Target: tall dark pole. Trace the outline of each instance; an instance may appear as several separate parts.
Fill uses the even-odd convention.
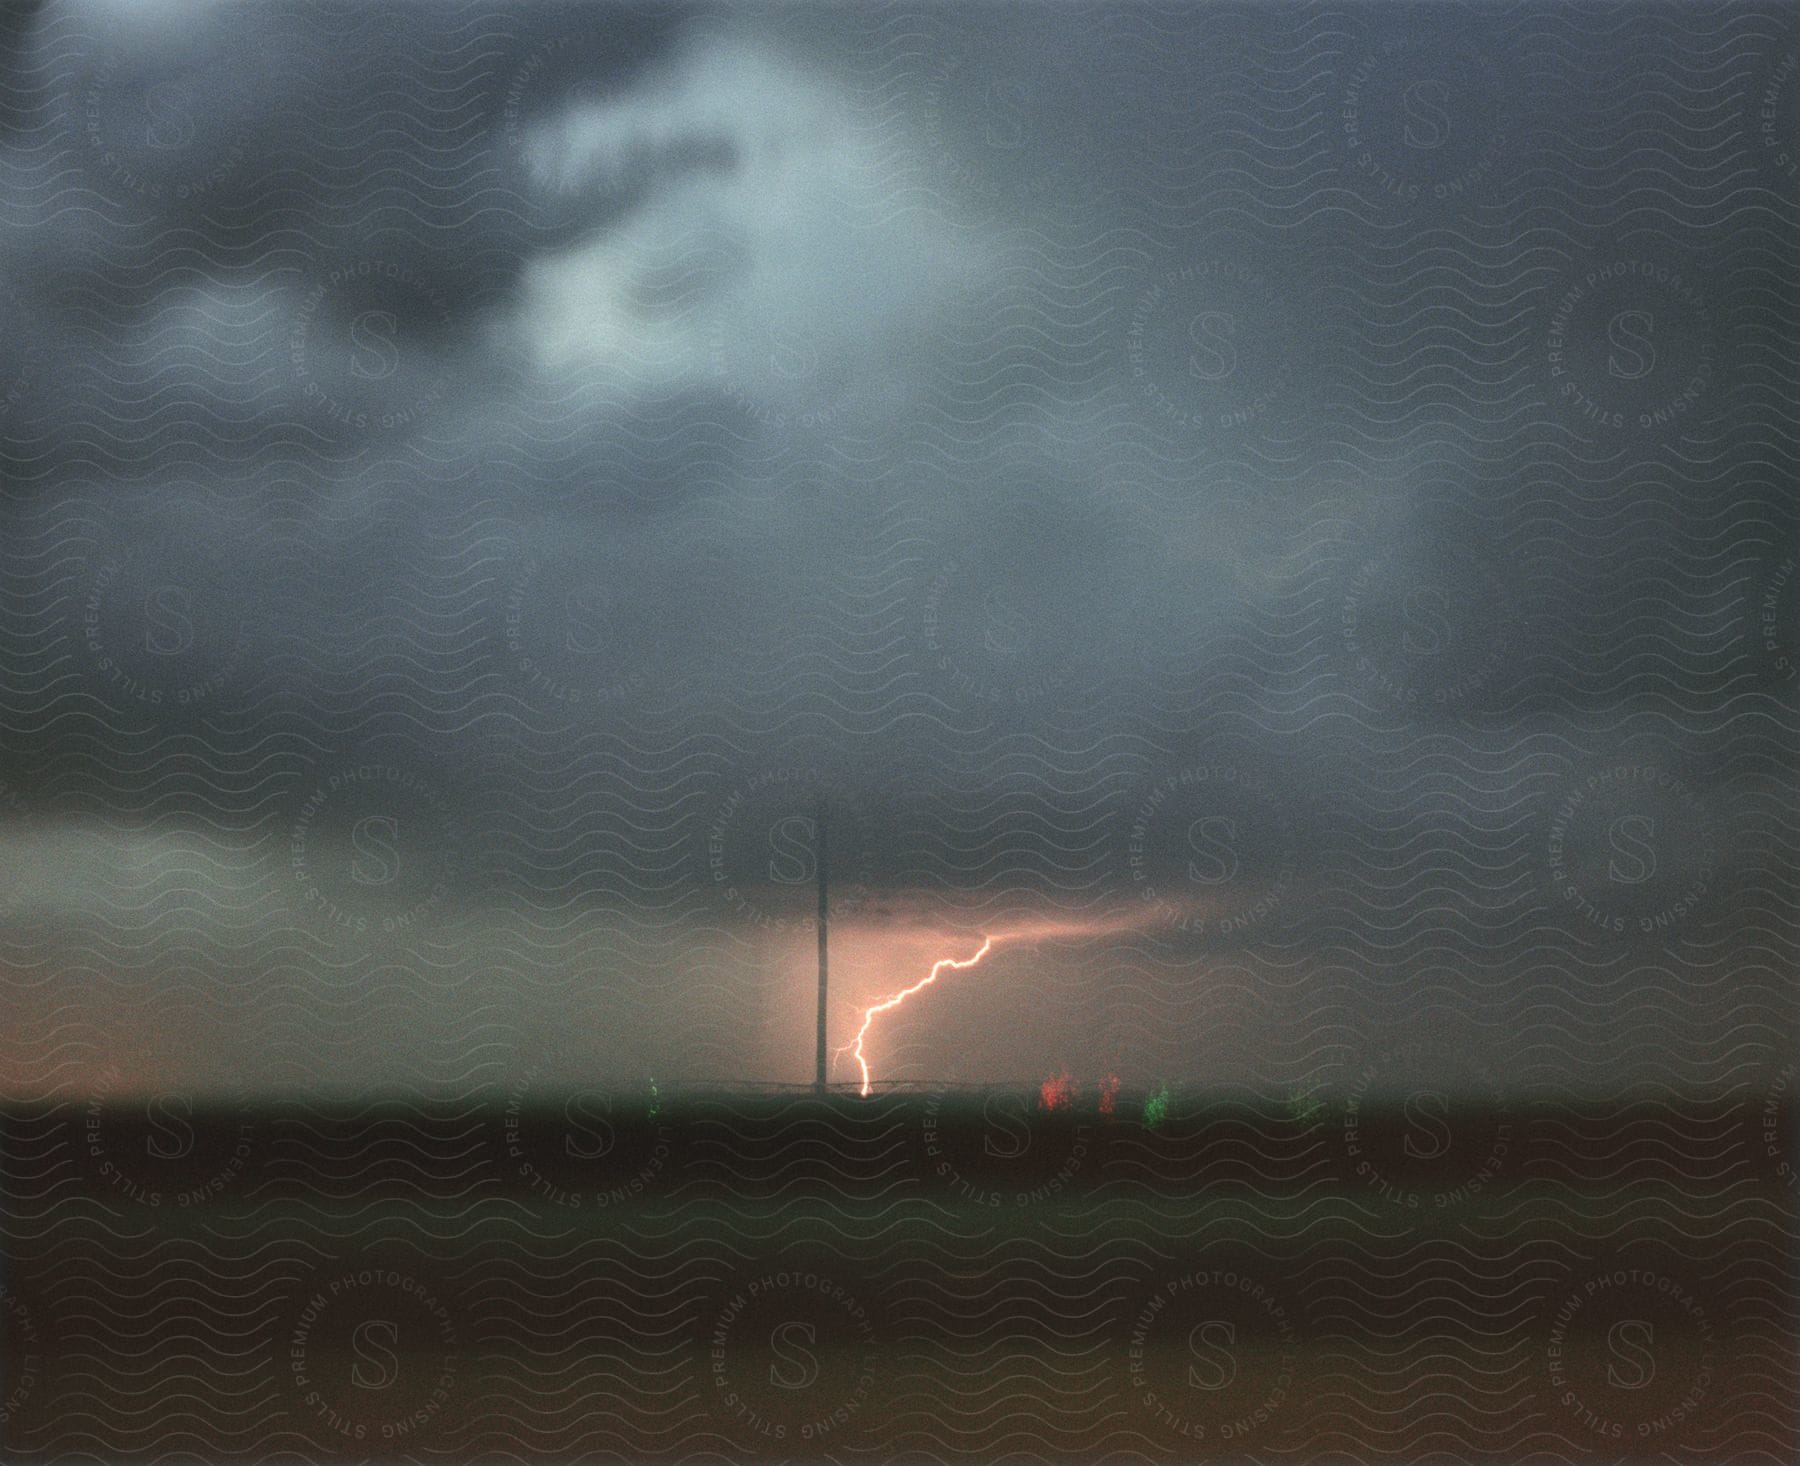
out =
[[[815,1085],[822,1093],[826,1086],[827,1047],[827,1002],[828,980],[827,947],[827,833],[825,801],[821,798],[817,803],[815,815],[818,898],[817,924],[818,946],[818,984]]]

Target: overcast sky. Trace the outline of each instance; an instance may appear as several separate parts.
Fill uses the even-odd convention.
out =
[[[458,1092],[517,1080],[806,1079],[811,1061],[813,807],[827,802],[835,899],[833,1044],[852,1039],[862,1008],[994,935],[993,954],[881,1020],[867,1046],[877,1078],[1084,1076],[1341,1089],[1371,1062],[1468,1084],[1756,1085],[1781,1066],[1791,969],[1798,613],[1793,490],[1797,38],[1750,9],[1612,20],[1559,7],[659,7],[118,2],[10,7],[0,37],[1,719],[4,725],[4,1089],[405,1085]]]

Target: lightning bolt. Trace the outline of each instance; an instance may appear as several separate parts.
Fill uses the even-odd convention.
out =
[[[934,983],[944,969],[963,970],[977,965],[991,950],[997,938],[986,935],[979,950],[967,959],[945,958],[935,962],[928,974],[910,986],[886,998],[865,1010],[862,1023],[853,1042],[834,1051],[839,1055],[847,1049],[852,1051],[861,1071],[860,1096],[867,1097],[870,1091],[870,1072],[864,1053],[864,1041],[875,1018],[898,1007],[909,997]]]

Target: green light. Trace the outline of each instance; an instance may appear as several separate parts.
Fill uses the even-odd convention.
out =
[[[1305,1089],[1297,1089],[1291,1092],[1288,1098],[1289,1111],[1293,1119],[1304,1125],[1310,1125],[1323,1109],[1323,1102],[1316,1097],[1317,1086]]]

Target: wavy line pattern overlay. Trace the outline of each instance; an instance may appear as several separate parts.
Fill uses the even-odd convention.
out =
[[[590,5],[492,0],[23,0],[0,14],[0,1461],[77,1463],[1355,1462],[1793,1462],[1800,1454],[1796,957],[1800,784],[1800,10],[1789,4],[1281,3]],[[812,1085],[821,842],[830,873],[829,1081]]]

